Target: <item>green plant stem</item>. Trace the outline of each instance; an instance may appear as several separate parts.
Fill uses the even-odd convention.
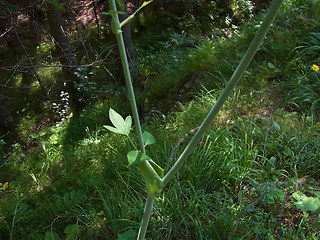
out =
[[[149,1],[145,1],[135,12],[124,20],[124,21],[120,23],[120,27],[121,27],[130,22],[139,11],[146,6],[152,2],[153,0]]]
[[[128,89],[129,100],[130,102],[133,115],[140,148],[143,153],[145,153],[145,149],[140,121],[136,103],[135,96],[132,84],[130,72],[124,43],[120,26],[119,17],[118,17],[116,5],[114,0],[109,0],[109,4],[112,11],[116,13],[112,15],[112,17],[117,31],[115,33],[118,45],[121,58],[122,65],[125,77],[127,89]],[[148,192],[148,194],[157,194],[159,189],[163,186],[161,179],[148,161],[144,161],[138,164],[138,165],[146,181],[148,190],[155,190],[155,192]]]
[[[142,131],[137,108],[134,91],[133,89],[131,77],[125,47],[122,32],[120,31],[119,33],[115,34],[116,36],[117,41],[119,49],[121,60],[125,78],[128,94],[129,99],[134,119],[137,134],[140,148],[141,149],[143,153],[145,153],[145,149],[142,135]],[[115,14],[111,17],[113,17],[114,22],[117,26],[117,29],[121,30],[120,26],[120,24],[118,14]],[[117,12],[117,10],[116,5],[114,0],[109,0],[109,4],[112,11]]]
[[[227,99],[235,87],[253,58],[255,54],[262,42],[276,15],[284,1],[285,0],[274,0],[260,28],[257,32],[254,38],[250,44],[247,51],[243,57],[237,68],[233,74],[227,85],[219,97],[217,101],[213,106],[204,120],[199,129],[185,149],[176,162],[166,175],[164,176],[163,181],[164,186],[174,177],[177,172],[190,155],[209,127]]]
[[[163,187],[163,182],[162,180],[148,161],[142,161],[137,165],[146,181],[146,184],[148,195],[152,195],[157,196],[161,191]]]
[[[144,240],[145,238],[146,233],[148,225],[150,218],[151,213],[153,208],[153,204],[155,199],[155,196],[150,196],[148,195],[145,207],[142,221],[140,227],[137,239],[140,240]]]
[[[141,151],[145,154],[145,149],[141,127],[137,108],[135,98],[128,62],[121,30],[119,19],[117,12],[116,5],[114,0],[109,0],[110,8],[115,14],[112,15],[115,26],[115,33],[118,45],[121,58],[122,65],[125,77],[130,102],[135,124],[137,134]],[[143,217],[138,235],[138,239],[144,239],[147,229],[150,217],[152,210],[155,197],[161,192],[163,185],[162,179],[158,175],[157,173],[148,161],[142,161],[138,166],[145,180],[148,194]]]

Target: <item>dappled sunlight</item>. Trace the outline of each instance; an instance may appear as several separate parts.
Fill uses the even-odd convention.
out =
[[[142,216],[153,205],[149,225],[146,229],[146,239],[319,239],[320,179],[320,111],[319,1],[287,0],[283,6],[249,66],[205,133],[197,142],[193,143],[205,118],[229,81],[261,24],[269,7],[264,1],[186,1],[154,1],[146,6],[130,21],[135,55],[125,74],[120,71],[120,59],[115,40],[120,36],[116,25],[110,22],[114,11],[102,16],[108,10],[106,1],[82,1],[74,0],[60,4],[54,0],[43,2],[33,1],[29,4],[0,2],[0,11],[3,18],[0,24],[0,69],[1,103],[12,112],[12,123],[0,127],[0,204],[5,207],[0,208],[0,239],[93,239],[134,239],[138,234]],[[59,52],[59,42],[51,36],[46,16],[50,2],[59,10],[70,52]],[[125,88],[123,78],[127,78],[134,67],[140,75],[132,82],[136,98],[135,109],[131,93]],[[128,1],[125,9],[132,15],[144,1]],[[175,167],[191,142],[194,146],[180,168]],[[67,77],[66,69],[73,71],[79,83]],[[74,58],[72,64],[61,62],[61,55]],[[140,114],[141,130],[135,121]],[[79,108],[74,108],[74,97],[78,100]]]

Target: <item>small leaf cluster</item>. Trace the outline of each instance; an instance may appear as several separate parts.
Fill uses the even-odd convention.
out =
[[[110,107],[109,113],[109,117],[113,126],[105,125],[104,127],[110,131],[117,134],[126,135],[134,146],[135,150],[131,150],[127,155],[129,166],[134,165],[136,165],[144,161],[148,161],[160,177],[161,176],[163,175],[163,169],[159,166],[146,154],[141,151],[137,150],[137,149],[131,140],[129,136],[130,131],[132,126],[132,120],[131,116],[128,116],[124,119],[121,115],[111,108]],[[155,139],[153,135],[150,133],[146,131],[144,131],[142,135],[143,141],[145,146],[151,145],[155,143]]]
[[[86,199],[86,195],[85,195],[84,191],[80,190],[79,191],[73,190],[70,192],[68,192],[63,195],[63,197],[57,199],[56,204],[59,210],[63,211],[67,213],[71,211],[74,206],[76,206],[82,202]]]

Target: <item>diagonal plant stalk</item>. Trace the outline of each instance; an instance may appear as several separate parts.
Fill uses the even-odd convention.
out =
[[[284,0],[274,0],[263,22],[258,31],[257,31],[246,52],[232,76],[226,86],[202,123],[199,129],[187,146],[176,162],[165,176],[164,175],[163,182],[164,186],[170,181],[181,167],[186,160],[190,155],[209,127],[227,99],[237,84],[250,63],[266,35],[282,4],[283,4]]]
[[[197,132],[173,166],[162,179],[160,177],[148,161],[143,161],[138,164],[138,166],[146,182],[147,188],[147,199],[142,220],[137,239],[144,240],[151,214],[155,198],[161,191],[164,186],[171,180],[187,159],[203,136],[229,96],[235,87],[253,58],[255,54],[262,42],[275,17],[284,1],[285,0],[273,0],[272,4],[261,26],[249,46],[247,51],[243,57],[228,83],[216,102],[211,109]],[[117,10],[115,0],[109,0],[110,7],[111,9],[109,13],[112,17],[112,31],[116,36],[119,48],[123,68],[131,106],[140,147],[142,152],[145,153],[145,149],[143,140],[141,127],[132,84],[125,48],[122,36],[121,26],[126,23],[126,20],[121,24],[118,17],[119,12]]]

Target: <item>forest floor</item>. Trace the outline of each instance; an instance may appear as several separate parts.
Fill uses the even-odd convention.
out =
[[[320,39],[318,30],[320,26],[319,4],[310,1],[285,4],[247,71],[208,131],[177,175],[156,200],[147,234],[147,239],[319,239],[320,214],[320,139],[319,102],[320,96],[319,53]],[[109,76],[114,61],[108,54],[112,41],[97,31],[92,1],[71,1],[78,20],[83,22],[85,45],[93,56],[97,53],[105,61],[100,61],[79,73],[85,83],[88,105],[78,117],[73,117],[56,83],[63,78],[58,68],[39,68],[39,75],[57,97],[51,100],[39,100],[40,93],[37,83],[18,72],[11,78],[16,87],[28,83],[30,87],[17,96],[23,106],[8,139],[0,141],[0,150],[4,160],[0,165],[0,215],[0,239],[117,239],[121,233],[131,230],[137,232],[143,211],[146,194],[144,182],[137,168],[129,166],[126,155],[137,141],[132,130],[130,134],[131,140],[106,130],[105,125],[111,125],[109,118],[109,108],[114,109],[124,117],[132,115],[127,100],[125,88]],[[193,136],[195,128],[199,126],[232,75],[263,18],[263,13],[238,26],[219,28],[215,26],[212,34],[202,34],[150,27],[144,32],[136,32],[133,24],[136,64],[139,71],[139,78],[135,85],[137,99],[143,130],[153,134],[157,143],[146,147],[147,154],[167,172]],[[49,60],[54,63],[53,44],[46,40],[37,49],[38,62]],[[82,59],[85,51],[78,34],[70,34],[71,43],[78,59]],[[96,1],[98,14],[103,10],[102,1]]]

